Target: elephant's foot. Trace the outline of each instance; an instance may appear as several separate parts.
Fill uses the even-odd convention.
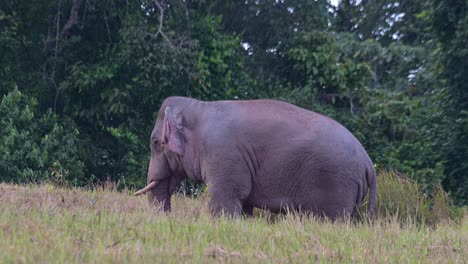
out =
[[[242,210],[244,214],[245,215],[249,217],[252,217],[253,215],[253,209],[254,207],[250,205],[244,203],[242,206]]]

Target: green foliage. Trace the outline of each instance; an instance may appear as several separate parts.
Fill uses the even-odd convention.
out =
[[[132,133],[129,129],[113,128],[109,128],[109,132],[116,140],[116,149],[114,149],[118,156],[120,161],[117,166],[119,166],[115,177],[120,182],[124,183],[124,186],[129,187],[141,186],[145,183],[147,172],[147,167],[141,164],[148,164],[150,158],[148,154],[150,151],[149,146],[146,141],[139,140],[138,136]]]
[[[374,97],[367,104],[365,113],[351,127],[357,130],[361,127],[366,127],[366,131],[362,135],[362,141],[369,146],[375,146],[369,151],[379,168],[393,168],[419,181],[427,190],[440,183],[444,175],[443,169],[444,157],[438,150],[440,146],[438,141],[442,135],[438,124],[440,116],[440,109],[434,105],[427,108],[426,104],[432,104],[436,97],[408,97],[404,92],[388,93],[376,90],[368,92]]]
[[[446,79],[447,95],[444,99],[444,114],[449,121],[450,127],[450,132],[446,134],[447,138],[444,142],[447,146],[446,150],[447,154],[447,163],[444,169],[445,175],[444,184],[460,204],[468,204],[468,113],[468,93],[466,87],[468,80],[468,75],[466,71],[468,67],[468,60],[466,59],[468,54],[468,16],[465,15],[468,8],[468,2],[461,0],[446,2],[447,1],[433,0],[433,18],[435,37],[439,40],[441,47],[441,61],[445,66],[442,70],[441,77]]]
[[[0,152],[2,156],[0,160],[0,181],[23,183],[31,182],[50,181],[59,184],[82,184],[86,183],[83,164],[80,159],[77,146],[78,131],[71,122],[60,122],[54,114],[49,111],[41,115],[36,115],[37,102],[24,95],[16,89],[3,97],[0,107],[0,113],[2,117],[0,125]]]
[[[239,44],[240,40],[238,37],[224,34],[219,32],[220,28],[221,17],[216,17],[207,16],[196,19],[198,20],[194,27],[195,32],[194,36],[198,41],[199,49],[197,52],[195,64],[196,73],[193,77],[194,84],[194,88],[189,94],[190,96],[204,100],[217,100],[226,99],[249,98],[257,96],[256,90],[250,74],[245,71],[243,58],[239,56],[240,48]]]
[[[15,58],[16,52],[23,43],[21,43],[25,41],[18,35],[18,21],[14,14],[7,14],[2,10],[0,8],[0,26],[2,29],[0,33],[0,62],[3,62],[0,71],[0,94],[7,93],[3,89],[6,87],[11,87],[15,82],[16,76],[15,75],[19,73],[17,68],[14,62]]]
[[[352,32],[361,39],[365,40],[370,39],[375,39],[386,46],[400,41],[410,45],[415,44],[417,45],[431,38],[430,31],[431,22],[430,18],[432,10],[430,9],[431,1],[416,1],[382,0],[367,1],[343,0],[336,9],[336,15],[334,23],[334,28],[338,31]]]

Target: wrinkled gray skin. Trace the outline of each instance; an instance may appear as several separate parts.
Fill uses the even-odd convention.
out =
[[[215,215],[222,213],[234,216],[244,214],[251,215],[254,207],[268,209],[276,213],[284,210],[305,212],[334,219],[344,215],[352,215],[370,189],[369,215],[373,214],[376,198],[376,177],[372,162],[363,147],[349,131],[337,122],[329,118],[284,102],[271,100],[205,102],[183,97],[170,97],[163,102],[151,135],[151,156],[147,179],[148,186],[135,194],[139,195],[147,192],[151,203],[162,204],[165,211],[170,210],[170,198],[177,184],[187,177],[196,182],[207,183],[211,198],[210,203],[211,212]]]

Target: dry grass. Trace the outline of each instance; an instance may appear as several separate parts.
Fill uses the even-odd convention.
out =
[[[378,186],[376,210],[376,217],[380,219],[391,219],[396,218],[398,222],[405,224],[409,221],[423,225],[428,225],[433,226],[442,223],[448,223],[461,220],[464,214],[463,209],[454,207],[446,192],[439,186],[434,186],[431,196],[422,191],[418,183],[410,179],[404,177],[395,172],[384,170],[378,173]],[[365,202],[361,207],[358,214],[363,218],[367,218],[367,211],[368,195]]]
[[[178,263],[182,262],[289,263],[333,262],[338,263],[361,262],[372,263],[412,263],[416,262],[443,263],[466,263],[468,259],[468,218],[466,214],[458,224],[447,221],[429,227],[408,220],[403,226],[397,216],[377,219],[372,223],[354,223],[347,221],[335,223],[291,215],[276,217],[258,212],[254,218],[242,219],[211,218],[207,213],[206,196],[195,200],[180,196],[173,197],[173,211],[169,214],[156,213],[153,208],[149,207],[145,198],[133,197],[130,193],[109,191],[85,191],[77,189],[58,189],[48,185],[34,186],[21,186],[0,184],[0,258],[3,263],[33,263],[137,263]]]

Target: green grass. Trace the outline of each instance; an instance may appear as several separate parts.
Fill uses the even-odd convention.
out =
[[[466,214],[455,221],[448,219],[429,225],[414,218],[401,219],[396,215],[379,216],[370,223],[366,221],[356,223],[344,220],[335,223],[294,215],[276,216],[256,210],[256,216],[248,219],[211,218],[207,212],[207,197],[192,199],[180,196],[173,197],[173,211],[169,214],[157,213],[147,203],[146,197],[133,197],[130,192],[100,191],[87,191],[76,189],[62,189],[47,185],[23,186],[0,184],[0,259],[2,263],[166,263],[194,262],[198,263],[223,262],[246,263],[258,262],[263,263],[330,263],[364,262],[369,263],[466,263],[468,259],[468,218]]]

